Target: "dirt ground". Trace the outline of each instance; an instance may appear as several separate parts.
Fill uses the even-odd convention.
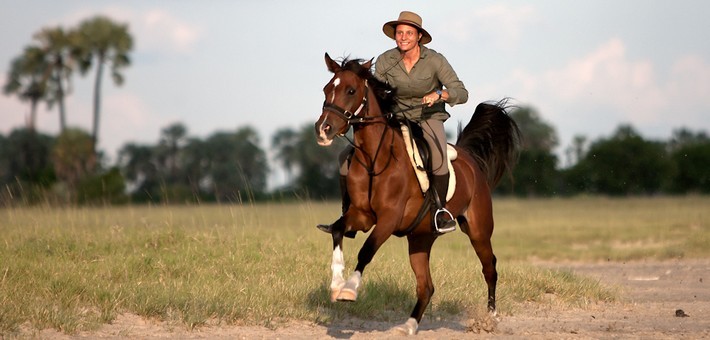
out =
[[[541,267],[569,269],[578,274],[595,278],[605,285],[620,287],[622,301],[615,303],[605,303],[581,309],[560,309],[556,307],[541,307],[535,304],[521,308],[512,315],[499,315],[495,321],[484,314],[481,318],[463,318],[459,322],[423,319],[417,339],[457,339],[466,338],[499,339],[545,339],[570,338],[579,339],[592,338],[657,339],[661,338],[688,339],[710,338],[710,259],[697,260],[645,261],[618,263],[537,263]],[[351,320],[327,326],[318,325],[304,322],[291,322],[274,330],[263,327],[223,326],[209,326],[190,332],[181,327],[142,319],[134,315],[122,315],[113,323],[91,333],[82,333],[72,337],[50,330],[24,332],[25,336],[32,337],[62,339],[77,338],[122,338],[141,339],[164,338],[283,339],[395,339],[404,337],[393,333],[389,330],[394,324],[371,321]]]

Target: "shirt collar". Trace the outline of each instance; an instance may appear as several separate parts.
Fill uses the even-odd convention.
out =
[[[419,45],[420,49],[420,59],[424,59],[428,56],[430,49],[420,43]],[[394,54],[393,52],[390,56],[390,59],[400,59],[401,55],[398,48],[396,46],[393,50]]]

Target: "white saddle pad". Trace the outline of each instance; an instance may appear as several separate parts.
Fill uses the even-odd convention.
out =
[[[427,176],[423,162],[419,154],[416,144],[412,144],[409,131],[406,125],[400,125],[409,158],[411,162],[422,191],[424,193],[428,190],[430,185],[428,176]],[[449,201],[454,193],[456,185],[456,176],[451,162],[457,158],[457,151],[451,144],[447,144],[447,164],[449,171],[449,183],[446,200]]]

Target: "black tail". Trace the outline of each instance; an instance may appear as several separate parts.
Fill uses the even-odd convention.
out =
[[[462,130],[460,124],[456,145],[468,151],[476,160],[482,171],[487,175],[488,183],[491,188],[495,187],[505,173],[511,171],[517,159],[521,135],[518,127],[514,120],[507,114],[507,98],[495,103],[485,102],[478,105],[469,123]]]

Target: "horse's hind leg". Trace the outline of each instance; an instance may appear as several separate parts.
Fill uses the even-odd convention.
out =
[[[435,290],[432,279],[430,269],[430,252],[435,239],[432,235],[425,235],[421,236],[408,236],[410,265],[415,274],[416,280],[416,284],[417,302],[407,322],[396,327],[395,330],[406,335],[413,335],[417,333],[418,326],[426,309],[430,302]]]
[[[488,219],[474,219],[472,224],[467,218],[459,218],[458,220],[462,230],[465,230],[469,237],[471,243],[482,265],[482,271],[487,285],[488,293],[488,298],[487,305],[488,311],[495,315],[496,311],[496,288],[498,276],[496,268],[496,264],[497,260],[493,252],[491,241],[493,226],[492,215]]]

